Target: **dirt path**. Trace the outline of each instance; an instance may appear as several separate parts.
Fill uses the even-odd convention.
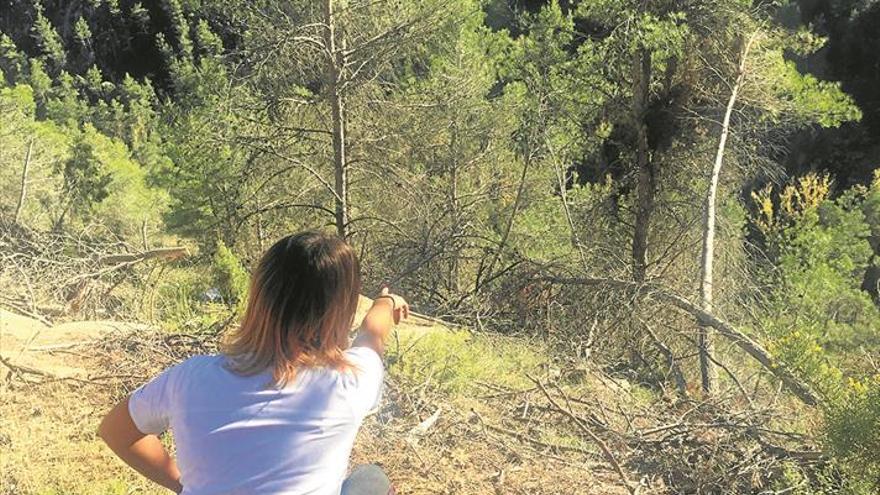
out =
[[[0,356],[5,361],[14,365],[35,369],[60,378],[78,377],[83,379],[90,371],[77,365],[74,360],[51,354],[47,351],[61,350],[89,344],[113,334],[122,334],[149,330],[150,326],[136,323],[102,320],[66,322],[49,326],[36,319],[14,313],[0,308]]]

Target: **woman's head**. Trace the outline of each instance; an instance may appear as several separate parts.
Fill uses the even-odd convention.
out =
[[[288,236],[278,241],[264,254],[252,276],[247,308],[241,325],[230,334],[225,344],[225,350],[233,370],[244,375],[255,374],[272,367],[275,381],[280,384],[290,382],[299,366],[328,366],[341,369],[347,366],[343,353],[348,344],[348,333],[353,323],[360,290],[360,276],[358,260],[351,247],[338,237],[317,232],[308,231]]]

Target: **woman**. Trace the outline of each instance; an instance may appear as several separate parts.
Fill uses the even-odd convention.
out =
[[[138,389],[109,412],[100,425],[99,435],[121,459],[151,480],[178,493],[189,495],[220,494],[312,494],[385,495],[392,492],[388,479],[377,466],[360,466],[345,480],[350,451],[363,418],[378,402],[384,372],[381,358],[385,340],[392,326],[409,315],[407,302],[384,289],[368,311],[350,347],[349,336],[358,302],[361,282],[358,261],[351,247],[339,238],[315,232],[306,232],[282,238],[265,253],[252,277],[248,306],[241,325],[225,340],[222,355],[195,356],[168,369]],[[177,449],[177,462],[165,451],[157,435],[171,428]]]

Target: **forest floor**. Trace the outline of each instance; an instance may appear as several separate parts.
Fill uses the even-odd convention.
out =
[[[352,464],[377,463],[386,469],[400,494],[607,494],[628,493],[616,473],[595,448],[548,419],[548,408],[522,375],[548,369],[528,342],[508,338],[470,335],[418,318],[400,326],[388,355],[389,369],[383,403],[364,423],[353,453]],[[1,495],[34,494],[162,493],[114,459],[95,434],[100,417],[112,404],[164,367],[191,354],[214,351],[202,336],[164,333],[137,322],[83,321],[52,325],[0,309],[0,355],[3,359],[0,388],[0,483]],[[601,392],[610,398],[621,394],[612,382]],[[453,355],[460,349],[470,349],[461,356]]]

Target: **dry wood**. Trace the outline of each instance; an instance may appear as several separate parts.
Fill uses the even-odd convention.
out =
[[[442,408],[438,407],[433,414],[423,421],[411,429],[408,434],[411,436],[424,436],[434,425],[440,417]]]
[[[0,355],[0,362],[9,369],[11,373],[22,374],[29,374],[52,379],[59,378],[54,375],[46,371],[24,365],[13,364],[10,359]]]
[[[475,410],[471,409],[472,414],[474,415],[483,427],[489,430],[516,438],[518,440],[548,449],[552,449],[561,452],[575,452],[590,456],[594,456],[600,453],[574,446],[563,445],[546,442],[534,437],[521,432],[495,425],[486,421],[484,417]]]
[[[11,298],[7,296],[0,294],[0,299],[2,299],[2,305],[7,307],[23,315],[37,320],[47,326],[51,326],[52,322],[44,316],[48,311],[44,311],[50,307],[43,307],[29,304],[24,300]],[[59,309],[53,307],[50,309]],[[56,315],[64,311],[55,314]]]
[[[457,328],[461,326],[455,323],[450,322],[437,317],[416,312],[410,310],[410,321],[408,323],[420,326],[426,326],[441,325],[450,328]],[[423,320],[425,321],[418,321]]]
[[[13,220],[16,224],[20,222],[20,217],[25,201],[27,189],[27,181],[31,159],[34,141],[33,139],[29,142],[25,158],[21,177],[19,198],[18,199],[17,205],[14,213]]]
[[[175,260],[187,256],[189,251],[184,247],[162,247],[139,253],[125,253],[109,255],[99,258],[98,263],[106,265],[113,265],[123,263],[139,262],[151,259],[156,259]]]
[[[529,375],[526,376],[535,383],[547,399],[557,410],[570,418],[578,427],[582,431],[598,445],[602,452],[605,459],[612,465],[630,494],[635,495],[639,493],[640,485],[634,485],[629,479],[626,473],[621,465],[606,443],[584,424],[579,417],[570,410],[559,405],[547,390],[541,381]]]
[[[758,343],[726,321],[704,310],[697,305],[683,297],[673,293],[667,289],[653,284],[640,284],[623,280],[608,278],[578,278],[546,277],[545,280],[555,283],[591,286],[605,286],[618,289],[635,291],[642,296],[669,303],[679,309],[689,313],[701,323],[710,326],[737,345],[741,349],[751,356],[772,373],[796,396],[807,405],[819,405],[820,399],[807,384],[796,377],[781,363],[775,362],[772,354]]]
[[[647,322],[641,321],[643,327],[657,349],[663,354],[666,359],[668,368],[676,382],[678,393],[683,396],[687,396],[687,383],[684,375],[673,352],[656,334]]]

